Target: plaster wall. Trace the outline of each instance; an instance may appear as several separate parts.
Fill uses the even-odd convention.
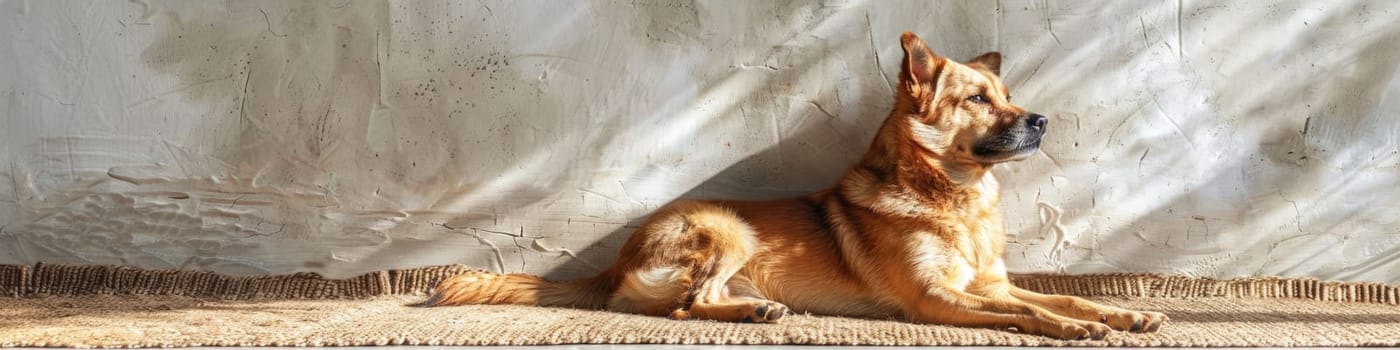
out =
[[[1074,273],[1144,271],[1219,277],[1278,275],[1400,283],[1400,73],[1400,1],[967,1],[829,1],[779,2],[437,1],[0,1],[0,263],[116,264],[254,274],[312,271],[340,278],[372,270],[454,263],[561,278],[591,274],[607,264],[640,217],[678,196],[764,198],[798,194],[828,186],[861,154],[891,104],[902,30],[920,33],[936,52],[961,61],[991,49],[1004,52],[1003,76],[1018,103],[1052,118],[1042,153],[997,170],[1004,188],[1010,271]]]

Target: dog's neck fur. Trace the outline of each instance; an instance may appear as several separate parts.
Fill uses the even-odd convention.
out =
[[[963,208],[967,202],[984,198],[995,198],[999,189],[994,179],[985,179],[991,176],[990,165],[963,162],[949,161],[947,155],[936,153],[914,140],[899,105],[897,101],[895,110],[882,126],[870,148],[862,158],[838,183],[839,190],[856,202],[877,211],[902,216],[913,215],[917,212]],[[899,206],[885,203],[878,199],[883,191],[884,198],[903,197]],[[926,210],[914,210],[911,206],[921,207]]]

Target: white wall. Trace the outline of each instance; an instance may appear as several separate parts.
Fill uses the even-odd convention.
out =
[[[657,4],[592,1],[375,2],[371,1],[0,1],[0,263],[95,263],[255,274],[313,271],[339,277],[384,268],[461,263],[499,270],[575,278],[609,263],[636,218],[679,196],[760,198],[800,193],[826,187],[861,153],[890,104],[902,30],[918,32],[941,54],[961,60],[992,49],[1005,53],[1004,76],[1018,103],[1052,117],[1043,153],[1001,169],[1013,272],[1164,272],[1206,276],[1281,275],[1400,283],[1400,116],[1400,2],[1136,1],[869,2],[854,0],[792,3],[743,1]]]

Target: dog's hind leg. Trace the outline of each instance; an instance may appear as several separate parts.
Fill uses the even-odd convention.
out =
[[[676,319],[707,319],[734,322],[744,322],[767,323],[776,322],[788,313],[788,307],[780,303],[762,298],[747,278],[742,276],[732,276],[727,283],[710,292],[719,291],[718,295],[712,294],[706,297],[698,296],[688,309],[677,309],[669,317]]]
[[[734,213],[716,204],[700,202],[679,202],[656,214],[638,230],[623,248],[623,255],[631,258],[631,267],[624,273],[622,282],[609,305],[611,310],[686,319],[709,319],[725,321],[772,322],[784,315],[787,308],[781,304],[748,296],[730,296],[726,285],[752,256],[757,244],[754,230]]]

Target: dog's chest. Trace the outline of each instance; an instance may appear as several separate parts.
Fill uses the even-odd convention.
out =
[[[930,231],[914,232],[914,239],[910,248],[911,254],[909,262],[918,278],[928,281],[932,284],[949,286],[959,290],[965,290],[977,277],[982,269],[979,256],[983,255],[980,251],[984,251],[969,239],[967,235],[953,235],[941,234]]]
[[[1002,238],[1001,220],[996,207],[995,197],[987,202],[978,198],[951,215],[927,221],[927,229],[912,231],[910,263],[914,265],[914,271],[923,278],[942,283],[963,291],[981,276],[1000,273],[1004,275],[1000,257]]]

